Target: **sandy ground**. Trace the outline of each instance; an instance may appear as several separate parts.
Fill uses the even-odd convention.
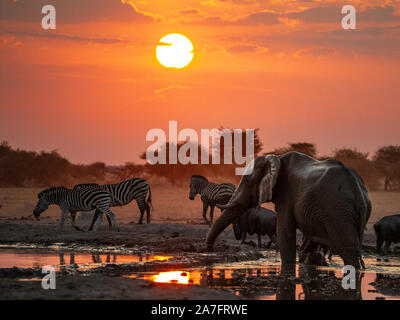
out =
[[[188,196],[189,192],[189,188],[171,186],[162,187],[158,186],[152,187],[152,194],[154,210],[152,212],[152,221],[175,221],[185,223],[198,223],[202,222],[202,204],[198,195],[194,201],[189,200]],[[42,190],[39,188],[0,188],[0,218],[19,218],[31,214],[37,200],[37,194]],[[384,216],[396,214],[400,213],[400,192],[389,192],[379,191],[377,192],[370,192],[373,208],[369,224],[372,225]],[[126,206],[112,209],[116,215],[118,220],[127,223],[136,223],[139,218],[139,211],[135,202]],[[56,219],[60,217],[60,210],[57,206],[52,206],[42,215]],[[220,211],[215,209],[215,217],[220,216]],[[267,208],[274,209],[273,204],[267,204]]]

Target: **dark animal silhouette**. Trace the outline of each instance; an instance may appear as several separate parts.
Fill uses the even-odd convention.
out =
[[[241,240],[242,245],[245,242],[247,234],[252,235],[257,233],[258,239],[258,247],[261,248],[261,236],[267,235],[270,239],[267,245],[267,248],[271,246],[272,241],[275,241],[276,237],[276,214],[272,211],[259,206],[249,209],[242,215],[232,223],[233,225],[234,233],[237,240]]]
[[[377,239],[377,243],[376,248],[377,254],[380,254],[382,246],[384,243],[383,254],[387,254],[388,251],[392,242],[395,243],[400,242],[400,215],[385,216],[374,225],[374,229],[376,234]]]

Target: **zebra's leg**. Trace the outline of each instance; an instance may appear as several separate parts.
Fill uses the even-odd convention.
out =
[[[95,223],[98,218],[99,214],[101,214],[101,212],[96,209],[91,223],[87,231],[92,231]]]
[[[147,224],[149,224],[151,220],[150,211],[151,210],[149,205],[146,203],[145,202],[146,210],[145,208],[146,214],[146,220]]]
[[[112,222],[109,216],[107,214],[106,217],[108,222],[109,230],[110,232],[112,229]]]
[[[79,231],[84,231],[84,230],[77,226],[75,222],[76,216],[76,210],[75,212],[71,212],[71,223],[74,228]]]
[[[207,225],[209,225],[209,222],[206,216],[207,211],[208,207],[209,206],[207,202],[203,202],[203,217]]]
[[[97,231],[101,224],[103,219],[103,212],[101,210],[97,209],[96,208],[96,212],[98,212],[98,216],[96,220],[95,221],[93,228],[93,231]]]
[[[136,199],[137,204],[140,211],[140,217],[138,223],[139,224],[143,224],[143,220],[144,214],[146,210],[146,207],[145,198],[141,199]]]
[[[109,208],[103,208],[105,209],[100,209],[102,212],[108,216],[109,216],[109,218],[113,221],[114,227],[118,232],[120,231],[115,215],[113,214]]]
[[[210,205],[210,226],[211,226],[213,222],[214,210],[215,206],[214,205]]]
[[[66,218],[68,215],[69,211],[65,209],[62,209],[61,213],[61,217],[59,226],[58,231],[61,231],[62,227],[63,228]]]

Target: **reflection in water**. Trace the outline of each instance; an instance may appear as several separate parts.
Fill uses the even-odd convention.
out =
[[[151,280],[157,283],[166,283],[185,284],[189,284],[190,280],[189,277],[189,273],[180,271],[172,271],[168,272],[161,272],[151,277]]]
[[[49,253],[48,251],[44,252],[40,250],[28,250],[0,249],[0,268],[10,268],[14,266],[21,268],[41,268],[46,265],[58,266],[61,268],[66,266],[70,267],[78,268],[84,265],[89,265],[105,263],[128,263],[135,262],[162,261],[174,258],[171,256],[151,255],[147,254],[129,255],[121,255],[113,253],[104,254],[96,253],[77,253],[73,252],[63,253]]]
[[[195,284],[211,288],[222,288],[229,289],[236,294],[248,299],[283,300],[312,300],[316,299],[333,300],[343,299],[348,300],[375,299],[383,298],[400,299],[400,294],[393,290],[393,281],[388,287],[380,286],[379,290],[374,289],[374,279],[377,283],[383,276],[372,272],[358,273],[356,280],[356,290],[344,290],[341,285],[342,275],[341,269],[320,269],[310,266],[301,265],[297,268],[296,277],[290,278],[284,278],[279,275],[280,271],[279,266],[267,266],[265,264],[261,267],[242,268],[238,267],[220,267],[173,271],[154,273],[137,273],[129,277],[140,278],[160,283]],[[398,283],[398,291],[400,291],[400,283]]]

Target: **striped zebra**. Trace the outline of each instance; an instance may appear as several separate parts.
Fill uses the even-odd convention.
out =
[[[111,207],[115,207],[127,205],[134,200],[136,200],[140,212],[140,216],[138,224],[142,224],[143,222],[144,213],[146,212],[147,223],[150,223],[150,208],[152,199],[151,198],[151,189],[146,180],[139,178],[132,178],[116,184],[108,184],[100,186],[92,183],[86,184],[79,184],[74,187],[74,189],[82,189],[97,187],[103,188],[109,192],[112,200],[110,206]],[[101,211],[97,210],[96,211],[88,231],[93,230],[96,220],[99,220],[96,225],[96,230],[102,220],[102,215]],[[111,222],[107,215],[109,226],[111,226]],[[147,193],[148,195],[147,201],[146,199]]]
[[[38,201],[34,210],[33,214],[38,218],[40,214],[47,210],[49,206],[53,204],[59,206],[61,210],[61,216],[59,230],[61,230],[63,226],[68,213],[71,213],[72,218],[71,221],[74,228],[81,230],[80,228],[75,225],[75,213],[78,211],[90,211],[94,209],[99,212],[104,213],[113,221],[115,229],[119,231],[118,223],[117,223],[115,215],[111,212],[110,207],[112,200],[111,196],[108,191],[98,187],[87,188],[69,189],[62,187],[54,187],[41,191],[38,195]]]
[[[226,183],[218,184],[210,182],[204,177],[199,175],[193,175],[190,180],[190,188],[189,199],[193,201],[197,194],[200,194],[203,205],[203,217],[206,223],[207,224],[212,225],[213,219],[214,209],[215,205],[226,204],[230,199],[235,190],[235,186],[230,183]],[[210,205],[210,223],[207,219],[206,213]]]

